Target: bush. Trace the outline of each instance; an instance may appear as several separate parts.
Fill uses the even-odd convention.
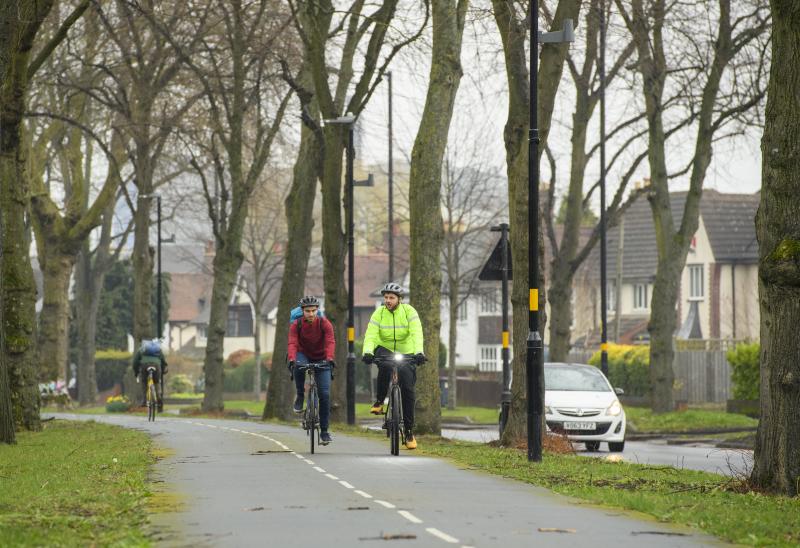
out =
[[[242,361],[238,366],[234,368],[227,365],[224,369],[224,392],[249,392],[253,391],[253,379],[255,360],[251,352],[251,358]],[[269,371],[265,365],[271,362],[271,353],[264,353],[261,358],[261,390],[265,390],[269,375]]]
[[[608,378],[613,387],[620,387],[625,391],[625,395],[641,397],[650,396],[649,351],[649,345],[623,345],[609,344],[608,355]],[[601,352],[597,351],[589,361],[590,365],[600,367],[601,357]]]
[[[194,385],[188,376],[183,374],[177,374],[175,375],[167,375],[168,380],[167,385],[170,393],[183,393],[192,392],[194,389]]]
[[[231,353],[225,362],[225,366],[232,368],[236,368],[243,364],[246,361],[254,357],[254,352],[245,349],[241,349]]]
[[[118,383],[122,385],[124,376],[127,368],[132,367],[132,355],[127,352],[115,350],[101,350],[96,352],[95,357],[95,363],[97,386],[99,391],[111,389],[114,385]]]
[[[732,368],[733,395],[735,399],[749,399],[754,400],[759,398],[760,384],[760,344],[756,342],[754,343],[742,343],[727,352],[726,357]]]
[[[131,402],[126,396],[120,395],[118,396],[112,396],[107,398],[105,407],[107,412],[113,413],[122,412],[127,412],[131,406]]]

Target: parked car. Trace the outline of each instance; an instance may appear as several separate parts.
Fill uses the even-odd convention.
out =
[[[545,363],[544,371],[545,379],[545,408],[546,422],[548,430],[566,434],[570,440],[583,442],[588,451],[598,451],[601,442],[607,442],[610,452],[620,452],[624,450],[626,426],[625,412],[617,396],[623,393],[622,389],[614,389],[599,369],[590,365],[561,363]]]

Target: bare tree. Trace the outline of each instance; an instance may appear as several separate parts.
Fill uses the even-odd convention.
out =
[[[769,27],[768,7],[758,0],[738,2],[732,7],[731,0],[718,0],[712,8],[706,5],[692,6],[660,0],[633,0],[629,3],[616,0],[616,6],[633,38],[638,56],[637,62],[648,125],[648,156],[651,180],[648,197],[653,214],[658,252],[658,260],[651,304],[650,331],[650,366],[652,389],[652,408],[656,413],[673,410],[673,337],[677,324],[676,306],[682,273],[691,240],[698,228],[700,201],[704,179],[713,154],[713,145],[742,115],[759,104],[764,96],[761,62]],[[694,149],[689,165],[670,175],[665,144],[669,136],[665,128],[665,94],[672,85],[683,89],[686,107],[696,113]],[[671,208],[669,188],[670,177],[689,172],[689,188],[681,216],[674,216]]]
[[[387,54],[383,51],[387,41],[396,37],[389,26],[395,21],[398,0],[382,0],[371,13],[365,13],[366,7],[364,0],[353,0],[345,11],[336,10],[332,0],[289,0],[296,16],[296,27],[303,41],[313,84],[313,92],[323,119],[335,119],[348,113],[357,116],[362,112],[392,59],[400,49],[417,38],[427,22],[427,14],[420,30],[410,36],[397,38]],[[335,326],[338,341],[346,341],[346,322],[347,298],[344,282],[346,246],[342,226],[342,153],[346,144],[347,128],[340,124],[328,124],[323,128],[321,185],[323,202],[322,213],[322,251],[324,266],[326,314]],[[333,382],[331,408],[333,420],[344,420],[345,382]],[[340,343],[337,347],[337,362],[345,364],[347,345]],[[356,79],[354,67],[356,61],[363,65],[360,76]],[[338,66],[331,70],[329,58],[338,58]],[[335,75],[335,83],[330,81]]]
[[[281,205],[286,197],[286,185],[280,180],[280,174],[276,174],[263,180],[253,193],[252,209],[247,218],[243,236],[244,262],[247,267],[245,275],[246,283],[245,290],[252,302],[255,310],[254,346],[255,352],[254,385],[254,394],[257,400],[260,396],[261,376],[261,319],[264,307],[269,296],[276,290],[276,286],[281,279],[284,256],[283,244],[286,240],[286,224]]]
[[[201,180],[215,239],[214,276],[204,369],[206,386],[202,408],[206,411],[221,411],[223,407],[223,344],[227,321],[227,306],[244,258],[242,243],[250,199],[270,155],[291,95],[278,79],[278,61],[285,53],[290,16],[281,12],[279,4],[266,0],[229,2],[221,0],[209,3],[209,24],[194,31],[202,35],[200,56],[191,56],[175,42],[170,42],[181,52],[180,57],[198,81],[203,95],[202,108],[196,111],[191,144],[186,150],[192,156],[191,163]]]
[[[760,365],[761,369],[760,404],[761,409],[751,479],[756,486],[788,496],[797,496],[800,489],[800,424],[796,419],[799,410],[800,376],[800,338],[796,335],[800,321],[800,227],[797,220],[800,207],[800,181],[797,176],[797,159],[800,155],[800,97],[797,93],[800,71],[795,55],[800,49],[800,5],[790,0],[771,0],[773,24],[772,35],[772,65],[767,96],[765,131],[762,139],[763,175],[760,206],[755,220],[759,246],[759,292],[761,331]]]
[[[485,259],[487,243],[492,239],[489,231],[507,212],[507,194],[499,174],[488,163],[482,149],[484,143],[479,139],[474,139],[467,145],[465,139],[458,142],[451,142],[445,155],[442,184],[442,210],[444,218],[444,241],[442,249],[442,256],[444,279],[444,292],[447,298],[449,328],[448,337],[448,409],[455,409],[457,402],[456,350],[459,310],[475,292],[478,285],[478,275]],[[474,136],[467,134],[467,139]]]
[[[528,279],[528,133],[530,105],[529,100],[529,71],[525,52],[526,34],[526,9],[529,3],[521,3],[514,0],[492,0],[495,20],[502,38],[509,92],[509,112],[504,134],[509,191],[509,210],[510,240],[514,282],[511,299],[513,310],[513,370],[512,403],[508,422],[501,441],[508,446],[526,434],[526,412],[527,408],[525,358],[529,308],[528,286],[524,281]],[[555,101],[568,48],[567,45],[544,44],[541,49],[539,71],[537,80],[539,137],[544,146],[547,142]],[[552,19],[552,28],[563,28],[564,19],[578,20],[581,0],[559,0]],[[543,290],[539,295],[539,310],[544,310],[545,295]],[[543,278],[538,282],[538,287],[544,287]],[[543,239],[539,246],[540,252],[544,250]],[[546,322],[542,321],[541,328],[545,328]]]
[[[10,443],[15,441],[12,417],[18,417],[24,427],[31,430],[40,430],[39,401],[33,353],[36,291],[31,267],[25,218],[28,207],[29,184],[23,149],[23,119],[31,79],[54,49],[63,41],[69,29],[82,15],[89,6],[89,0],[84,0],[72,10],[49,36],[40,35],[42,23],[53,7],[53,1],[4,2],[0,10],[0,72],[3,84],[0,88],[0,209],[0,232],[3,236],[0,270],[0,304],[3,319],[0,353],[0,441]]]

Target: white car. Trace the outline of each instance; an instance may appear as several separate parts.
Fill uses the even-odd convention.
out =
[[[607,442],[610,452],[620,452],[624,450],[626,426],[625,412],[617,396],[623,393],[622,389],[614,389],[599,369],[590,365],[559,363],[545,363],[544,369],[545,383],[545,410],[547,430],[566,434],[570,440],[584,442],[587,451],[598,451],[601,442]]]

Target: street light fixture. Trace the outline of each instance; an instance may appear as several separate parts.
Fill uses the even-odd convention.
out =
[[[348,115],[332,119],[322,120],[325,125],[345,125],[348,132],[346,174],[347,180],[346,199],[347,207],[346,218],[348,254],[348,310],[347,329],[348,349],[346,371],[346,393],[347,423],[351,425],[355,424],[355,363],[354,330],[354,249],[353,192],[355,183],[353,174],[354,152],[354,125],[357,118],[350,113]]]
[[[539,181],[538,148],[539,141],[537,107],[538,101],[537,75],[538,71],[538,43],[561,43],[574,41],[573,21],[569,19],[564,20],[564,30],[544,33],[538,30],[538,0],[531,0],[530,5],[530,99],[529,153],[528,166],[528,231],[529,329],[526,345],[527,442],[527,456],[529,461],[541,462],[542,458],[542,419],[544,400],[543,343],[539,330],[539,265],[538,261],[539,249]]]

